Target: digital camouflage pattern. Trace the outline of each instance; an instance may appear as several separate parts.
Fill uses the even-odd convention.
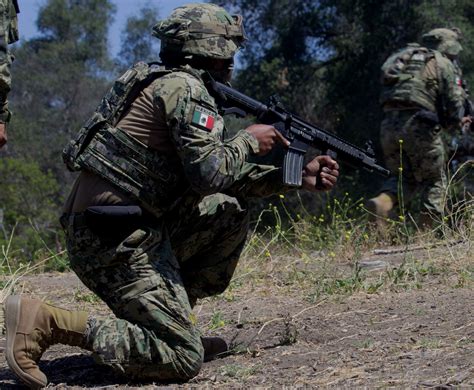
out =
[[[411,44],[405,48],[389,57],[382,67],[383,82],[380,103],[387,109],[421,108],[437,114],[444,126],[457,126],[463,110],[463,91],[460,85],[460,79],[458,71],[453,62],[439,52],[422,47],[416,44]]]
[[[446,149],[441,136],[441,130],[455,131],[459,127],[464,111],[463,105],[464,93],[461,87],[460,70],[450,59],[438,51],[415,44],[411,44],[390,57],[382,66],[383,84],[381,100],[384,110],[384,119],[381,125],[381,144],[387,168],[392,172],[392,176],[385,182],[380,192],[389,193],[397,197],[400,185],[403,189],[404,201],[407,205],[419,190],[425,211],[441,215],[443,211],[446,183]],[[403,182],[399,183],[399,168],[402,168],[402,176]]]
[[[191,309],[197,299],[220,293],[228,286],[243,248],[248,228],[246,197],[269,195],[283,190],[281,167],[250,163],[250,157],[259,151],[258,141],[244,129],[229,138],[217,106],[202,80],[202,72],[187,66],[176,68],[162,68],[151,76],[150,66],[142,63],[124,74],[112,88],[76,138],[64,151],[64,159],[71,169],[88,172],[112,184],[118,191],[151,213],[137,230],[124,232],[122,237],[111,235],[106,231],[94,232],[85,224],[82,212],[71,213],[72,208],[62,218],[71,266],[85,284],[110,306],[115,316],[97,320],[90,330],[90,342],[99,362],[110,365],[131,376],[156,380],[186,380],[197,374],[203,361],[203,348]],[[190,17],[200,16],[198,9],[212,10],[211,21],[216,18],[226,26],[232,26],[228,14],[220,8],[212,5],[192,5],[175,12],[189,12]],[[140,116],[141,127],[150,131],[139,139],[131,135],[135,116]],[[215,51],[223,50],[220,34],[210,40],[206,31],[204,43],[216,41]],[[76,187],[69,199],[74,199],[79,191]],[[154,147],[148,142],[153,132]],[[139,111],[148,106],[149,112]]]
[[[8,108],[7,96],[11,88],[11,75],[10,70],[13,60],[13,56],[8,49],[8,45],[15,42],[19,39],[17,14],[18,8],[16,1],[10,0],[0,0],[0,123],[5,123],[9,121],[11,115]]]
[[[463,196],[474,197],[474,137],[472,125],[456,133],[456,134],[451,141],[450,155],[451,163],[451,174],[457,173],[456,174],[456,179],[461,179]],[[462,87],[462,98],[464,102],[465,111],[464,115],[471,115],[472,105],[467,87],[467,85],[463,79],[462,71],[457,61],[454,61],[455,68],[459,83]],[[460,167],[461,171],[456,173]]]
[[[150,65],[144,62],[138,62],[129,69],[115,81],[110,89],[103,98],[92,116],[86,122],[79,131],[75,138],[70,141],[63,150],[63,159],[69,170],[74,171],[81,170],[82,165],[80,161],[81,155],[97,132],[108,126],[115,127],[126,106],[131,102],[141,89],[145,87],[155,79],[169,72],[162,66],[154,64]]]
[[[462,32],[457,28],[447,29],[449,28],[438,28],[430,31],[422,36],[422,43],[427,47],[431,49],[436,50],[444,54],[449,56],[454,57],[458,56],[462,50],[462,46],[460,42],[462,38]]]
[[[440,215],[444,209],[444,199],[446,192],[446,153],[445,146],[440,133],[440,127],[419,118],[416,110],[387,112],[381,126],[381,145],[384,152],[386,167],[392,172],[392,176],[385,182],[380,191],[397,195],[401,186],[404,201],[407,205],[416,195],[420,195],[421,200],[425,209],[432,213]],[[399,168],[402,168],[402,182],[399,184]]]
[[[452,170],[452,174],[455,174],[457,179],[461,179],[463,187],[462,190],[464,194],[471,198],[474,198],[474,135],[471,129],[467,129],[467,130],[453,139],[452,148],[454,155],[451,165]]]
[[[113,127],[116,121],[114,114],[107,120],[110,105],[109,101],[127,101],[126,97],[120,95],[121,85],[112,87],[114,98],[110,98],[112,91],[106,96],[93,116],[80,131],[79,136],[66,147],[63,157],[67,164],[74,169],[84,169],[95,173],[109,181],[155,215],[159,216],[185,193],[197,200],[204,195],[225,191],[243,196],[266,196],[281,190],[281,168],[249,163],[248,159],[251,154],[258,152],[258,144],[255,138],[243,129],[230,139],[225,138],[226,133],[223,118],[219,114],[214,100],[209,94],[198,72],[189,67],[168,72],[152,82],[154,97],[164,114],[167,134],[171,128],[171,138],[174,146],[168,155],[147,147],[120,129]],[[211,131],[198,123],[193,123],[193,117],[198,110],[204,110],[214,119]]]
[[[229,14],[222,8],[214,4],[196,3],[176,8],[168,18],[156,24],[153,28],[153,35],[161,39],[162,51],[174,52],[183,55],[197,55],[203,57],[222,59],[231,59],[242,45],[245,38],[241,17]]]
[[[190,208],[185,200],[161,218],[121,237],[94,234],[87,226],[80,223],[79,217],[72,216],[63,219],[67,237],[67,245],[71,266],[85,285],[98,295],[113,311],[116,316],[98,319],[90,330],[89,343],[97,361],[115,368],[130,377],[153,380],[187,380],[198,374],[203,358],[203,347],[191,308],[197,299],[223,292],[230,281],[244,245],[248,227],[248,216],[245,204],[223,194],[215,194],[204,198],[196,208]]]

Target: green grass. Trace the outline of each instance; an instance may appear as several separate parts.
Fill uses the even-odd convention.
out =
[[[319,197],[322,206],[318,212],[308,212],[300,198],[301,205],[299,213],[292,213],[287,205],[290,200],[286,195],[280,195],[277,204],[270,204],[258,216],[254,224],[237,270],[229,287],[219,298],[231,302],[238,300],[239,291],[272,286],[287,289],[299,290],[302,296],[310,302],[315,302],[322,297],[334,295],[345,296],[358,293],[377,294],[384,290],[419,289],[432,278],[456,288],[472,287],[474,280],[474,268],[468,254],[472,251],[474,204],[473,199],[454,201],[446,195],[446,210],[453,210],[435,223],[433,229],[420,229],[402,206],[398,220],[390,221],[387,231],[381,232],[368,222],[368,213],[363,206],[364,200],[346,193],[337,198]],[[53,248],[31,220],[29,233],[38,247],[33,254],[22,251],[20,234],[14,225],[10,232],[4,232],[4,237],[0,243],[0,298],[21,288],[19,283],[25,274],[36,272],[63,272],[69,270],[66,251],[61,249],[64,244],[60,235]],[[392,265],[383,272],[369,272],[359,267],[358,262],[377,248],[383,247],[394,246],[407,250],[401,262]],[[208,328],[215,329],[226,325],[221,313],[215,312]],[[99,298],[78,292],[77,301],[94,302]],[[452,243],[464,243],[461,250]],[[420,250],[410,250],[412,245],[419,246]]]
[[[209,329],[213,330],[221,328],[225,326],[226,324],[223,313],[219,311],[216,311],[212,314],[209,326]]]
[[[391,221],[386,231],[381,232],[374,226],[367,223],[369,213],[364,208],[362,199],[354,200],[346,193],[341,199],[329,200],[319,215],[312,215],[304,212],[292,217],[285,206],[286,196],[280,196],[280,205],[270,204],[260,215],[256,222],[230,290],[234,292],[242,288],[254,288],[273,285],[290,289],[298,289],[308,301],[314,302],[324,296],[333,295],[349,295],[360,292],[375,294],[387,289],[392,290],[418,289],[435,279],[452,287],[465,287],[473,284],[472,260],[466,247],[472,242],[474,209],[472,201],[461,202],[453,213],[446,215],[442,220],[434,221],[433,229],[421,229],[410,214],[399,215],[398,220]],[[357,261],[379,247],[388,246],[398,247],[402,259],[381,272],[369,272],[358,267]],[[384,258],[391,259],[390,253]]]
[[[76,302],[91,303],[93,303],[92,304],[101,302],[101,299],[95,294],[87,290],[81,290],[77,289],[74,294],[74,298]]]

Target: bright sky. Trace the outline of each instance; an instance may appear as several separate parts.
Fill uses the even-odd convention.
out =
[[[160,13],[160,17],[165,17],[169,15],[174,8],[187,3],[200,1],[207,2],[207,0],[118,0],[111,0],[116,6],[115,19],[109,32],[109,42],[111,49],[113,55],[117,54],[120,48],[120,44],[119,39],[127,17],[136,14],[146,4],[155,4]],[[19,22],[20,35],[21,39],[29,39],[37,35],[36,22],[38,11],[41,5],[45,4],[47,0],[19,0],[20,11]]]

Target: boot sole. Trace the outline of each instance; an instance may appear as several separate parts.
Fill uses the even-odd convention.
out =
[[[6,337],[6,349],[5,354],[8,365],[17,376],[22,381],[28,386],[33,389],[39,389],[45,387],[47,383],[40,382],[34,377],[23,371],[17,363],[13,353],[13,349],[15,338],[19,324],[21,308],[21,296],[9,296],[6,301],[4,315],[5,319]]]

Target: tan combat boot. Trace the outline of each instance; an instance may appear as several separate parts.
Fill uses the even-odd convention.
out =
[[[219,337],[201,337],[202,342],[204,350],[204,362],[210,361],[228,351],[228,346],[225,340]]]
[[[5,354],[8,365],[21,380],[31,388],[36,389],[47,386],[47,379],[45,375],[39,368],[37,364],[45,350],[54,344],[60,343],[75,346],[85,347],[86,341],[85,334],[88,316],[86,312],[72,312],[54,307],[37,300],[15,296],[9,296],[6,301],[5,308],[6,348]]]
[[[369,199],[366,203],[366,207],[370,213],[369,217],[372,221],[376,221],[379,227],[386,226],[386,222],[387,218],[389,218],[391,210],[393,209],[396,203],[396,199],[394,195],[387,193],[382,192],[376,197]]]

